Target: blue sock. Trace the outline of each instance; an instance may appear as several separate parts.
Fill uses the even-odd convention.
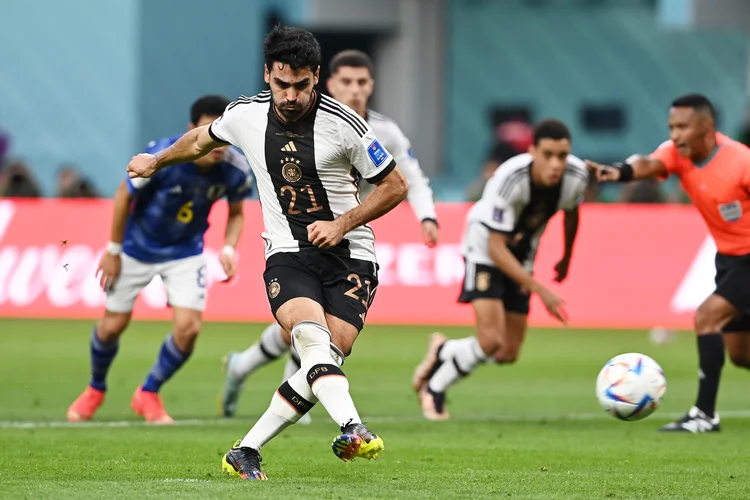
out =
[[[91,364],[91,374],[90,386],[101,391],[106,391],[106,378],[111,364],[117,353],[119,345],[119,339],[109,343],[106,343],[98,338],[95,326],[90,342]]]
[[[172,332],[162,344],[157,362],[151,370],[144,383],[142,389],[149,392],[158,392],[164,382],[170,379],[179,368],[190,358],[191,352],[185,353],[180,351],[174,341],[174,334]]]

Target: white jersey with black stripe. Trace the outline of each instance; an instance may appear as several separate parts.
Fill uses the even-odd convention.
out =
[[[429,180],[422,170],[409,140],[395,121],[368,108],[366,119],[383,145],[393,156],[408,184],[409,188],[407,199],[419,221],[428,220],[438,221],[432,191]],[[373,185],[360,184],[360,189],[363,199],[373,191]]]
[[[528,271],[532,271],[539,240],[550,218],[559,210],[570,211],[578,207],[583,200],[584,192],[588,184],[588,172],[582,160],[572,155],[568,156],[566,169],[559,186],[543,189],[533,187],[530,176],[532,160],[531,154],[522,154],[509,159],[500,165],[486,185],[481,198],[470,210],[467,216],[462,248],[464,257],[474,263],[494,266],[489,251],[489,237],[491,230],[508,234],[508,246]]]
[[[288,123],[279,118],[271,103],[271,92],[265,91],[253,97],[242,97],[230,104],[222,115],[210,125],[209,132],[215,140],[233,144],[243,151],[254,172],[265,225],[266,259],[277,252],[296,252],[312,246],[307,237],[307,227],[314,221],[331,221],[356,207],[359,203],[357,183],[361,177],[372,183],[378,182],[395,168],[394,158],[379,142],[368,123],[349,108],[326,96],[317,93],[307,114],[295,122]],[[367,225],[351,230],[336,248],[331,250],[348,257],[376,262],[373,232]]]

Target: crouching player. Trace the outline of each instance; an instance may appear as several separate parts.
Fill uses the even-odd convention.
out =
[[[174,422],[165,409],[158,393],[161,387],[190,357],[201,327],[202,315],[206,299],[206,268],[203,255],[204,235],[208,227],[208,217],[213,204],[225,195],[229,205],[224,249],[221,255],[221,263],[228,280],[235,274],[234,249],[241,234],[243,223],[242,201],[247,196],[251,183],[247,163],[240,154],[223,147],[200,159],[164,170],[150,178],[126,179],[119,187],[114,198],[114,212],[110,242],[100,264],[101,284],[107,294],[105,313],[93,331],[90,344],[91,376],[89,384],[67,411],[68,421],[90,420],[103,402],[107,388],[106,379],[108,371],[118,351],[119,338],[129,323],[137,295],[157,274],[163,280],[173,312],[173,330],[163,342],[155,365],[133,395],[131,408],[148,422],[166,424]],[[192,105],[190,129],[210,123],[223,113],[229,101],[221,96],[203,96]],[[171,145],[178,137],[150,143],[145,153],[154,154]]]
[[[518,357],[527,327],[530,293],[537,293],[550,314],[564,323],[566,319],[562,300],[532,277],[533,264],[539,240],[550,218],[559,210],[564,210],[565,242],[564,256],[556,266],[556,281],[563,281],[567,275],[578,225],[578,208],[588,183],[588,173],[583,161],[570,154],[571,140],[567,127],[558,120],[544,120],[535,127],[533,144],[528,153],[513,157],[500,166],[486,185],[481,198],[469,211],[463,242],[466,271],[459,302],[473,304],[476,321],[476,335],[467,338],[447,340],[443,334],[433,334],[425,359],[414,372],[413,387],[418,393],[424,417],[431,420],[445,420],[450,418],[444,402],[447,389],[460,378],[470,375],[478,365],[489,360],[499,363],[514,363]]]

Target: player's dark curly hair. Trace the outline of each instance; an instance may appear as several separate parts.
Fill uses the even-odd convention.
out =
[[[264,57],[266,66],[270,70],[274,62],[286,63],[294,70],[302,68],[308,68],[314,72],[319,68],[322,58],[320,45],[312,33],[301,28],[291,27],[284,27],[277,25],[267,35],[263,44]]]
[[[223,114],[223,113],[230,102],[227,98],[221,95],[205,95],[196,100],[192,105],[190,111],[190,120],[193,125],[197,125],[197,124],[203,116],[212,117],[217,117]]]
[[[341,67],[367,68],[371,76],[374,76],[374,65],[372,59],[364,52],[357,50],[350,49],[339,52],[333,56],[329,65],[329,73],[332,75],[336,73]]]
[[[571,140],[571,135],[569,129],[562,121],[555,119],[546,119],[537,123],[534,128],[533,137],[534,145],[538,145],[541,140],[544,139],[560,140],[565,139]]]

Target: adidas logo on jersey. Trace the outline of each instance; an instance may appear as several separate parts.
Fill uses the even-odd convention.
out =
[[[290,152],[296,152],[297,150],[295,145],[293,141],[289,141],[282,149],[281,147],[281,151]]]
[[[179,185],[177,185],[172,188],[169,191],[170,194],[181,194],[182,192],[181,186]]]

